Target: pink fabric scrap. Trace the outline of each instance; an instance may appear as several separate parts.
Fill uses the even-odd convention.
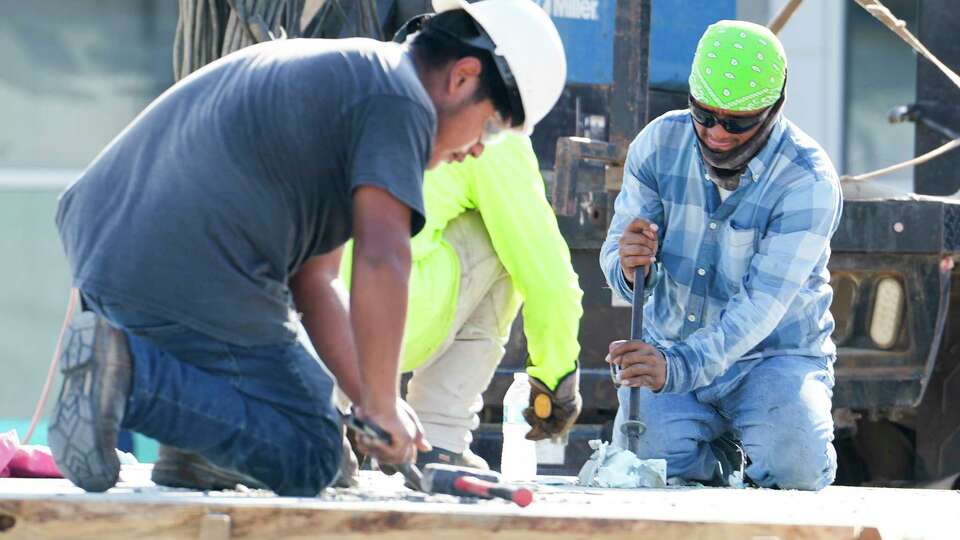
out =
[[[31,478],[64,478],[54,461],[49,447],[40,445],[21,445],[17,432],[13,430],[0,434],[0,477]]]

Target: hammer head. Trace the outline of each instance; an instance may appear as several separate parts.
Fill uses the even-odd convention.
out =
[[[425,466],[422,472],[422,481],[423,491],[428,493],[462,495],[462,493],[453,486],[456,479],[465,476],[469,476],[494,483],[499,483],[501,479],[498,473],[491,471],[433,463]]]

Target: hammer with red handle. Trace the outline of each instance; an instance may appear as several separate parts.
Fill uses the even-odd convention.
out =
[[[483,498],[502,498],[513,502],[522,507],[528,506],[533,500],[533,494],[530,489],[501,483],[498,475],[493,472],[464,467],[458,467],[434,463],[426,465],[423,470],[422,485],[425,491],[430,493],[447,494],[459,496],[471,496]]]
[[[500,478],[495,472],[463,467],[457,467],[440,464],[427,464],[422,473],[417,466],[411,463],[393,465],[405,478],[413,486],[418,490],[426,493],[443,494],[489,498],[497,497],[509,500],[522,507],[529,505],[533,500],[533,492],[527,488],[516,487],[500,483]],[[390,433],[371,422],[362,420],[352,415],[341,415],[348,428],[389,445],[392,439]]]

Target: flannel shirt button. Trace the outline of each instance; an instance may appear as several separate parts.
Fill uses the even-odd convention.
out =
[[[710,222],[709,224],[709,228],[712,230],[716,230],[718,226],[716,222]]]
[[[706,273],[705,269],[703,268],[698,268],[697,270],[697,274],[700,276],[704,276]]]
[[[686,318],[691,322],[695,322],[696,320],[696,316],[692,314],[691,314]]]

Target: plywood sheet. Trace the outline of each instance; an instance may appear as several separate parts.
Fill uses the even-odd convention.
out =
[[[405,490],[400,480],[373,473],[364,476],[361,489],[329,490],[317,498],[284,498],[260,490],[205,493],[157,488],[147,480],[148,471],[125,469],[124,482],[106,494],[85,494],[65,481],[0,479],[0,537],[14,539],[72,538],[102,540],[117,538],[209,539],[242,538],[296,539],[303,538],[386,540],[438,538],[456,540],[542,540],[638,538],[727,540],[732,539],[939,539],[956,538],[960,527],[960,493],[950,491],[831,487],[818,493],[753,489],[743,490],[696,488],[620,491],[577,488],[567,479],[545,480],[537,486],[537,502],[523,509],[502,501],[469,501],[447,496],[426,496]]]

